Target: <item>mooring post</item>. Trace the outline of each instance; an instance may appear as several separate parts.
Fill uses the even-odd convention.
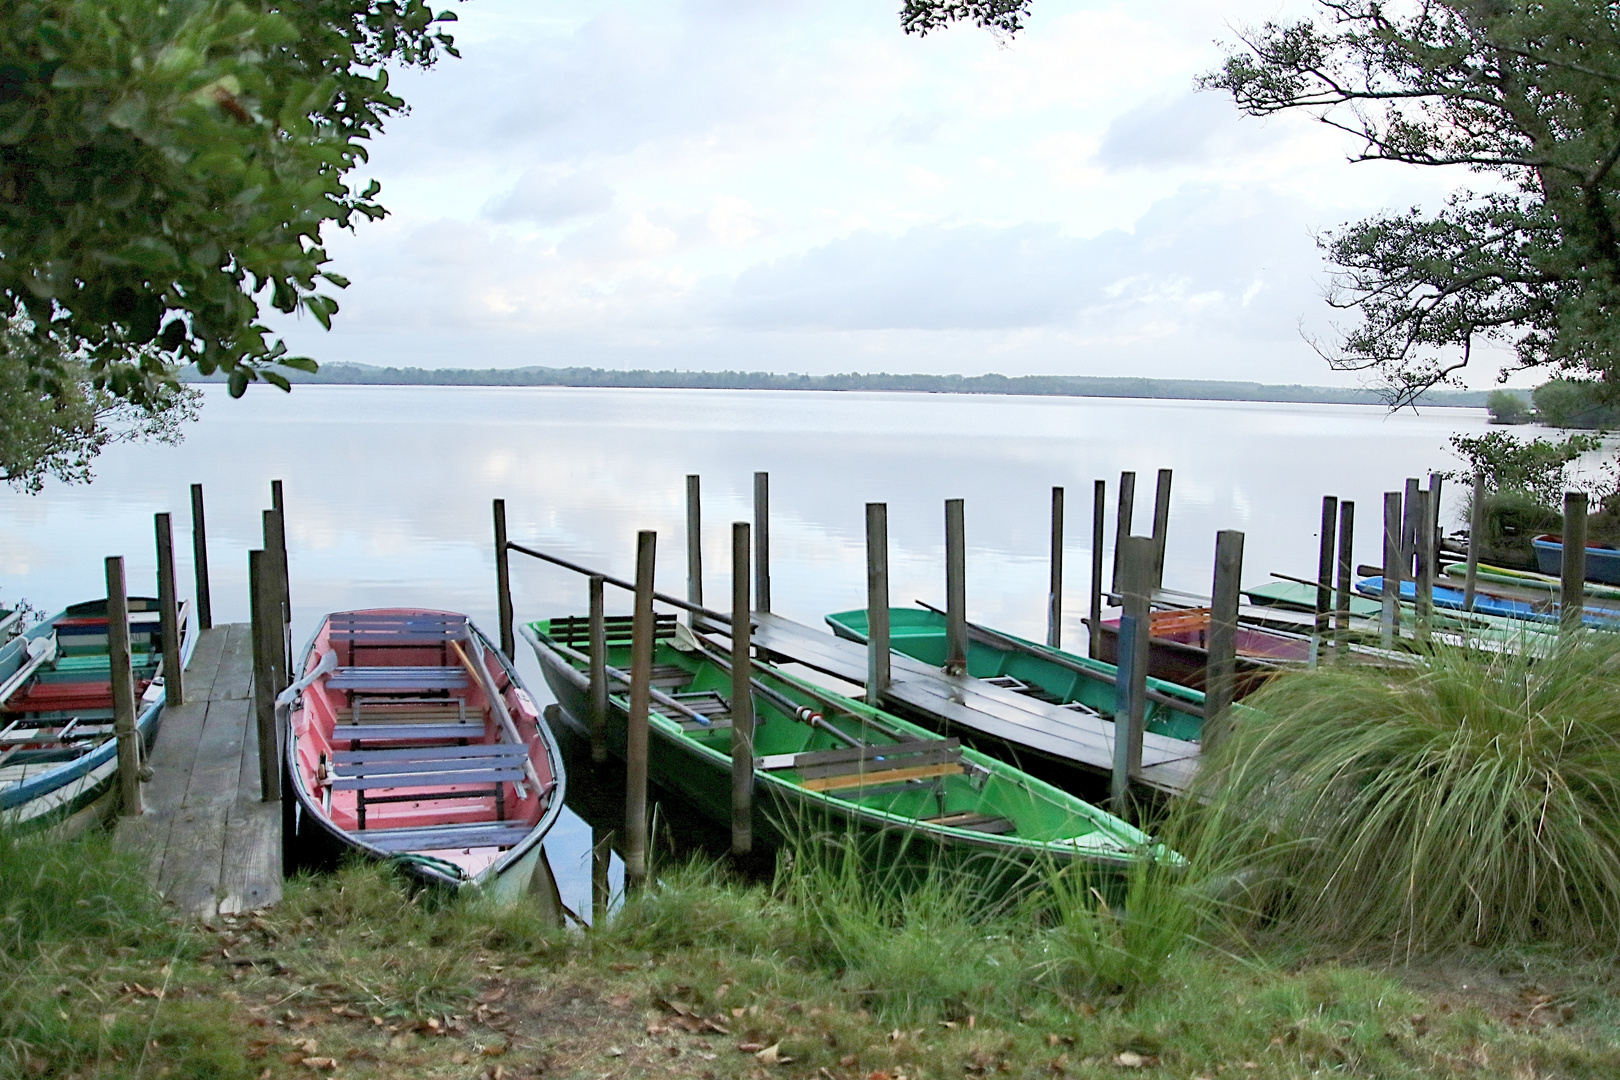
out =
[[[285,525],[282,511],[277,509],[263,511],[263,536],[264,548],[271,558],[270,574],[276,597],[275,611],[280,627],[278,634],[281,643],[277,670],[284,675],[291,667],[290,615],[290,592],[287,577],[288,570],[285,543]]]
[[[1440,562],[1442,540],[1444,535],[1441,520],[1441,499],[1443,479],[1439,473],[1430,473],[1428,494],[1429,498],[1428,510],[1431,517],[1431,546],[1429,555],[1433,569],[1432,577],[1437,574]]]
[[[1416,478],[1407,478],[1405,482],[1402,527],[1402,577],[1417,584],[1416,561],[1417,497],[1422,487]]]
[[[754,530],[755,552],[755,610],[767,613],[771,610],[770,565],[769,560],[769,488],[768,473],[762,471],[754,473]]]
[[[1122,616],[1119,629],[1114,731],[1114,751],[1111,793],[1113,813],[1123,817],[1130,817],[1129,782],[1140,772],[1146,699],[1146,686],[1151,618],[1152,577],[1156,542],[1150,537],[1126,536],[1120,550]]]
[[[593,929],[604,928],[610,898],[610,883],[609,876],[613,830],[601,825],[592,825],[592,861],[591,865],[592,909],[591,925]]]
[[[511,593],[509,551],[505,503],[503,499],[493,499],[493,521],[499,631],[501,652],[510,660],[515,659],[514,611]]]
[[[1434,565],[1433,516],[1429,506],[1430,491],[1419,488],[1415,495],[1414,522],[1414,551],[1413,578],[1415,590],[1415,631],[1420,642],[1428,642],[1432,626]]]
[[[1474,608],[1477,574],[1482,535],[1485,491],[1485,477],[1483,471],[1474,475],[1470,506],[1468,545],[1467,549],[1464,597],[1464,609],[1471,612]]]
[[[964,675],[967,669],[967,638],[965,604],[965,536],[964,503],[962,499],[950,499],[945,502],[946,560],[946,592],[947,608],[945,673],[949,675]]]
[[[624,857],[627,888],[640,888],[647,878],[648,813],[647,803],[648,773],[648,722],[655,629],[653,603],[656,532],[642,529],[637,535],[636,584],[632,627],[631,684],[626,736],[626,841]]]
[[[1121,588],[1121,565],[1123,554],[1123,542],[1130,534],[1134,513],[1134,491],[1135,475],[1134,471],[1122,471],[1120,481],[1116,519],[1115,540],[1110,587],[1111,592],[1117,596]]]
[[[687,600],[695,606],[703,606],[702,542],[700,476],[696,474],[688,474],[685,479],[686,507]],[[688,624],[696,630],[702,625],[696,612],[687,612]]]
[[[1337,576],[1335,602],[1335,634],[1336,648],[1340,652],[1336,659],[1343,659],[1343,652],[1347,645],[1351,614],[1351,602],[1353,582],[1353,541],[1355,506],[1353,501],[1345,500],[1339,505]]]
[[[280,783],[279,735],[276,724],[274,699],[283,687],[276,675],[281,653],[282,630],[280,620],[280,602],[275,552],[267,550],[249,551],[250,611],[252,634],[254,710],[258,747],[259,777],[262,802],[275,802],[281,797]]]
[[[183,660],[181,650],[182,629],[179,624],[174,568],[172,522],[170,513],[154,514],[161,638],[163,658],[163,674],[166,709],[185,704]]]
[[[732,798],[731,851],[734,856],[746,855],[752,851],[752,798],[754,783],[754,715],[752,691],[751,628],[749,597],[750,568],[749,564],[750,528],[747,522],[734,522],[732,529],[732,562],[731,693],[731,734],[730,738]]]
[[[1158,469],[1156,486],[1152,537],[1154,544],[1153,586],[1155,590],[1162,588],[1172,481],[1172,469]]]
[[[1200,732],[1201,753],[1208,753],[1225,733],[1229,724],[1229,713],[1236,691],[1236,642],[1245,533],[1234,530],[1221,530],[1216,537],[1210,628],[1207,644],[1208,657],[1205,684],[1205,715]]]
[[[288,552],[286,538],[286,511],[284,501],[283,483],[280,479],[271,481],[272,508],[276,515],[276,551],[279,562],[279,568],[284,625],[288,633],[287,655],[289,665],[291,658],[290,630],[292,619],[290,597],[290,569],[288,563]]]
[[[586,718],[593,762],[600,763],[606,761],[608,754],[607,742],[608,710],[607,648],[605,618],[604,577],[592,574],[588,580],[588,624],[590,664],[589,675],[590,715]]]
[[[211,609],[211,599],[209,582],[203,488],[199,482],[190,485],[192,520],[192,530],[196,603],[200,630],[206,630],[212,628]]]
[[[1394,647],[1400,620],[1400,584],[1402,579],[1401,564],[1402,557],[1403,501],[1402,492],[1384,492],[1384,545],[1381,599],[1380,642],[1382,649],[1389,650]]]
[[[1063,571],[1064,487],[1054,486],[1052,490],[1051,534],[1051,551],[1049,569],[1049,591],[1047,644],[1053,648],[1060,648],[1061,638]]]
[[[1578,641],[1584,629],[1584,597],[1585,591],[1588,496],[1582,492],[1566,492],[1564,499],[1564,516],[1562,532],[1561,597],[1561,633],[1567,642]]]
[[[890,683],[890,630],[886,503],[867,503],[866,511],[868,640],[865,702],[880,707]]]
[[[105,559],[107,595],[108,651],[122,815],[139,816],[143,811],[140,781],[141,763],[140,736],[136,728],[136,700],[132,668],[126,581],[124,563],[122,556],[112,556]]]
[[[1338,499],[1333,496],[1324,496],[1323,501],[1319,537],[1319,557],[1316,581],[1316,593],[1310,663],[1314,666],[1319,659],[1322,644],[1330,629],[1330,613],[1332,609],[1332,583],[1334,572],[1336,549],[1335,539],[1338,509]]]
[[[1102,607],[1103,550],[1106,510],[1106,483],[1102,480],[1094,480],[1094,487],[1091,547],[1091,573],[1088,617],[1088,657],[1097,660],[1101,651],[1101,634],[1100,630]]]

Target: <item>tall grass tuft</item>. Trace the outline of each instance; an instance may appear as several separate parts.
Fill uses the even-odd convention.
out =
[[[1620,640],[1605,634],[1534,661],[1518,656],[1438,651],[1423,669],[1326,668],[1279,679],[1248,700],[1254,711],[1205,761],[1200,779],[1198,843],[1183,842],[1208,876],[1216,866],[1235,870],[1228,893],[1250,921],[1269,921],[1303,936],[1355,943],[1395,941],[1408,950],[1546,940],[1584,943],[1611,937],[1620,926]]]

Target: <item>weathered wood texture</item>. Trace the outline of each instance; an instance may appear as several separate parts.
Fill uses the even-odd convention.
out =
[[[258,800],[258,746],[252,730],[252,636],[249,624],[230,624],[203,631],[188,669],[189,691],[187,703],[165,711],[160,734],[150,760],[151,779],[143,786],[145,814],[119,823],[118,843],[146,848],[151,879],[166,901],[186,914],[202,917],[252,910],[276,903],[281,895],[281,805]]]

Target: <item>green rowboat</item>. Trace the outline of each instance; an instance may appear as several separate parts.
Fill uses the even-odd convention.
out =
[[[789,831],[805,827],[929,839],[960,861],[1007,869],[1053,862],[1114,875],[1145,858],[1177,858],[1120,818],[1010,766],[885,712],[814,686],[757,661],[754,665],[755,767],[753,826],[756,841],[779,847]],[[680,792],[716,822],[731,822],[730,698],[733,688],[727,653],[661,618],[655,646],[649,726],[649,775],[664,786]],[[561,722],[584,735],[590,710],[588,621],[583,617],[535,621],[522,628],[561,707]],[[609,707],[605,734],[609,751],[623,758],[628,714],[629,619],[609,619],[608,628]]]
[[[967,674],[1053,704],[1072,705],[1112,718],[1116,695],[1115,666],[984,628],[969,626]],[[1146,731],[1173,739],[1197,743],[1202,724],[1203,692],[1149,676]],[[922,608],[890,608],[890,648],[926,664],[942,668],[946,659],[946,620],[943,614]],[[860,609],[829,614],[825,619],[837,636],[865,644],[867,637],[867,610]]]

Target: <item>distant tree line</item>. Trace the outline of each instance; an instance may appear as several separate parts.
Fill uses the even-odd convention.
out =
[[[350,363],[325,363],[315,373],[289,372],[287,377],[294,383],[395,385],[532,386],[898,392],[1100,397],[1348,404],[1388,404],[1387,398],[1376,390],[1228,381],[1043,375],[1018,376],[851,373],[820,375],[733,371],[618,370],[586,367],[490,369],[382,367]],[[1485,406],[1485,392],[1431,391],[1420,396],[1419,405]],[[220,375],[200,376],[193,368],[184,377],[193,382],[221,381]]]
[[[1511,425],[1535,422],[1562,429],[1613,430],[1620,429],[1620,407],[1613,403],[1604,387],[1591,381],[1570,379],[1554,379],[1538,387],[1527,397],[1523,392],[1507,390],[1492,391],[1487,402],[1493,423]]]

